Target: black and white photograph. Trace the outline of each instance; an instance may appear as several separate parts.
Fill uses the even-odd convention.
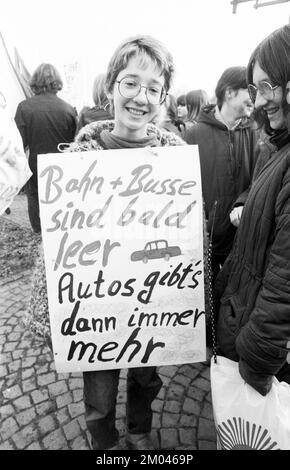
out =
[[[223,465],[232,449],[232,462],[251,462],[248,450],[290,450],[290,0],[73,0],[50,0],[49,4],[33,0],[2,0],[0,11],[0,449],[2,456],[13,455],[22,464],[32,458],[35,462],[54,462],[123,467],[145,465]],[[253,454],[262,466],[272,453]],[[33,453],[4,453],[19,450]]]

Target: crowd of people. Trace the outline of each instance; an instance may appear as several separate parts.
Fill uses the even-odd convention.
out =
[[[218,353],[239,363],[240,373],[244,380],[263,396],[270,392],[273,376],[290,384],[290,365],[287,361],[287,344],[290,338],[290,40],[290,25],[285,25],[272,33],[259,44],[251,55],[247,66],[231,67],[223,72],[216,85],[214,103],[203,89],[191,90],[177,97],[170,93],[174,69],[172,57],[162,43],[148,36],[137,36],[124,41],[113,54],[106,72],[95,79],[93,94],[95,107],[83,109],[78,117],[72,106],[56,96],[63,83],[55,67],[48,64],[41,64],[33,75],[31,83],[35,96],[19,104],[15,119],[23,141],[24,149],[29,151],[29,164],[33,174],[27,192],[29,216],[34,231],[41,232],[38,202],[36,154],[58,152],[60,143],[69,143],[68,151],[130,148],[187,145],[198,144],[207,235],[212,252],[211,261],[216,332]],[[119,370],[83,372],[85,413],[93,449],[120,449],[115,417]],[[155,367],[129,369],[127,384],[127,444],[130,449],[154,449],[150,436],[152,420],[151,404],[161,388],[161,381]],[[46,296],[41,296],[38,303],[34,301],[32,310],[48,311]],[[45,279],[44,264],[38,263],[36,280]],[[33,290],[34,296],[38,291],[35,285]]]

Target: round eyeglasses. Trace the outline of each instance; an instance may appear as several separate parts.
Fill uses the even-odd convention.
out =
[[[156,84],[147,87],[143,85],[137,80],[128,77],[124,77],[123,79],[117,81],[118,85],[119,93],[125,98],[131,99],[136,97],[141,92],[141,88],[145,88],[145,91],[148,102],[153,105],[160,105],[165,101],[167,94],[163,87]]]
[[[253,103],[255,103],[258,91],[259,91],[262,96],[266,99],[268,100],[272,100],[274,98],[275,94],[275,89],[279,87],[279,85],[273,86],[269,83],[266,81],[261,81],[257,87],[255,85],[251,84],[248,85],[248,89],[249,95]]]

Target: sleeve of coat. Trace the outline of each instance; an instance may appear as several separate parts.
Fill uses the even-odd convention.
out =
[[[244,206],[246,202],[250,189],[250,185],[243,193],[241,193],[233,205],[233,209],[235,207]]]
[[[263,278],[262,285],[256,300],[255,307],[250,316],[250,320],[241,330],[236,340],[236,349],[240,357],[254,370],[267,375],[275,375],[285,362],[288,351],[287,344],[290,338],[290,169],[284,178],[283,185],[278,196],[275,208],[276,214],[274,238],[269,255],[269,262]]]
[[[14,120],[21,135],[24,149],[26,149],[26,148],[28,144],[27,130],[26,119],[25,121],[23,110],[22,103],[20,103],[17,108]]]

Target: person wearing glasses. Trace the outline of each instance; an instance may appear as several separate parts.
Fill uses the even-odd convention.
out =
[[[65,150],[72,152],[76,151],[134,148],[185,145],[184,141],[173,133],[162,131],[151,123],[157,115],[171,85],[173,70],[172,57],[161,43],[149,36],[136,36],[125,41],[117,49],[110,60],[105,81],[106,92],[114,115],[114,120],[98,121],[88,124],[79,131],[74,140]],[[84,386],[85,418],[91,437],[91,445],[93,449],[106,449],[117,450],[122,448],[115,421],[116,415],[116,403],[120,370],[83,372]],[[129,449],[150,450],[154,449],[150,436],[152,421],[152,402],[159,392],[162,384],[155,367],[129,368],[127,380],[127,445]],[[49,323],[44,327],[44,317],[48,317],[47,297],[41,294],[45,288],[45,271],[42,259],[37,267],[30,306],[30,324],[26,319],[26,324],[34,331],[42,332],[43,336],[49,333]]]
[[[146,36],[137,36],[122,43],[117,49],[109,62],[105,85],[114,116],[114,121],[96,122],[84,127],[77,136],[71,150],[75,151],[75,145],[79,148],[94,149],[113,149],[181,145],[185,143],[174,134],[162,132],[156,127],[150,123],[159,112],[161,106],[164,102],[171,84],[173,69],[172,57],[162,44],[153,38]],[[119,449],[118,432],[115,425],[115,413],[116,399],[118,388],[119,370],[84,372],[84,390],[86,417],[87,425],[92,437],[92,448],[97,449]],[[151,404],[159,392],[162,384],[155,367],[129,369],[127,381],[127,431],[126,441],[129,449],[146,450],[154,449],[150,436],[152,420],[152,413]]]
[[[243,379],[261,394],[265,395],[270,391],[274,376],[280,381],[290,382],[290,365],[289,361],[290,337],[290,142],[290,25],[286,25],[273,32],[257,46],[250,58],[247,70],[247,76],[249,92],[255,108],[255,118],[259,127],[264,131],[270,153],[268,160],[257,171],[245,204],[233,248],[216,280],[216,297],[219,301],[217,332],[217,340],[220,354],[228,358],[239,362],[239,370]]]
[[[186,131],[184,138],[188,144],[197,144],[199,148],[203,194],[205,205],[205,213],[208,223],[208,231],[211,237],[212,245],[212,264],[213,278],[214,280],[231,249],[247,193],[252,177],[258,154],[257,134],[253,127],[252,121],[249,117],[252,110],[252,106],[247,88],[246,73],[246,67],[237,66],[228,68],[224,71],[218,81],[215,91],[217,104],[211,104],[202,107],[196,124]]]

